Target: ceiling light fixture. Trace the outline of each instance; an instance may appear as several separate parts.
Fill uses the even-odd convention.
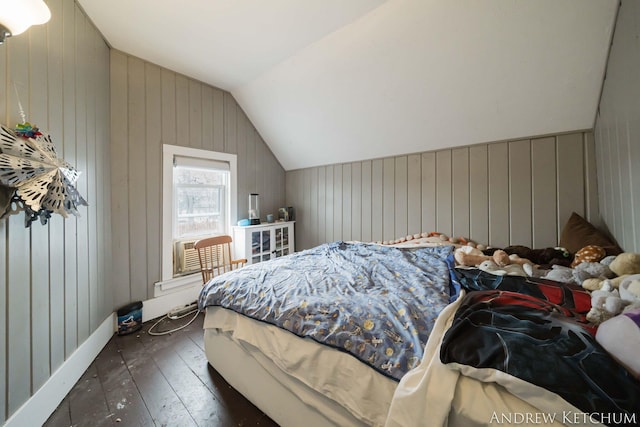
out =
[[[6,38],[20,34],[27,30],[32,25],[44,24],[50,19],[51,15],[50,10],[43,0],[0,0],[0,44],[4,43]]]

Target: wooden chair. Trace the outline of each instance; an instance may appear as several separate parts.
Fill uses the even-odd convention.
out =
[[[227,235],[213,237],[202,239],[195,242],[193,247],[197,250],[203,279],[203,284],[206,284],[212,277],[241,267],[245,265],[247,261],[246,259],[232,260],[231,247],[232,238]]]

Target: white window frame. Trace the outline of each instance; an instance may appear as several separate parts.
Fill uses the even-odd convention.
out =
[[[163,144],[162,193],[162,282],[172,281],[173,280],[183,282],[183,278],[173,278],[173,269],[173,176],[174,158],[178,156],[191,157],[228,163],[230,168],[229,197],[227,208],[227,216],[226,233],[230,234],[232,222],[236,217],[237,203],[237,155],[200,149]],[[194,274],[200,275],[200,272]]]

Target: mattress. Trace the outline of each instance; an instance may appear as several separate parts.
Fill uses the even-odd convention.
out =
[[[205,349],[209,362],[229,383],[281,426],[299,426],[303,420],[305,426],[319,425],[356,426],[381,426],[385,424],[390,403],[398,383],[392,379],[379,373],[347,353],[295,335],[272,325],[252,319],[220,307],[207,307],[204,325],[205,333]]]

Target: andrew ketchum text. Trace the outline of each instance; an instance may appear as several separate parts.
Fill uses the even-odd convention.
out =
[[[591,413],[567,411],[560,413],[528,412],[501,413],[493,412],[491,417],[490,424],[527,425],[546,425],[558,422],[567,425],[584,425],[601,423],[607,425],[632,425],[637,424],[636,413]]]

